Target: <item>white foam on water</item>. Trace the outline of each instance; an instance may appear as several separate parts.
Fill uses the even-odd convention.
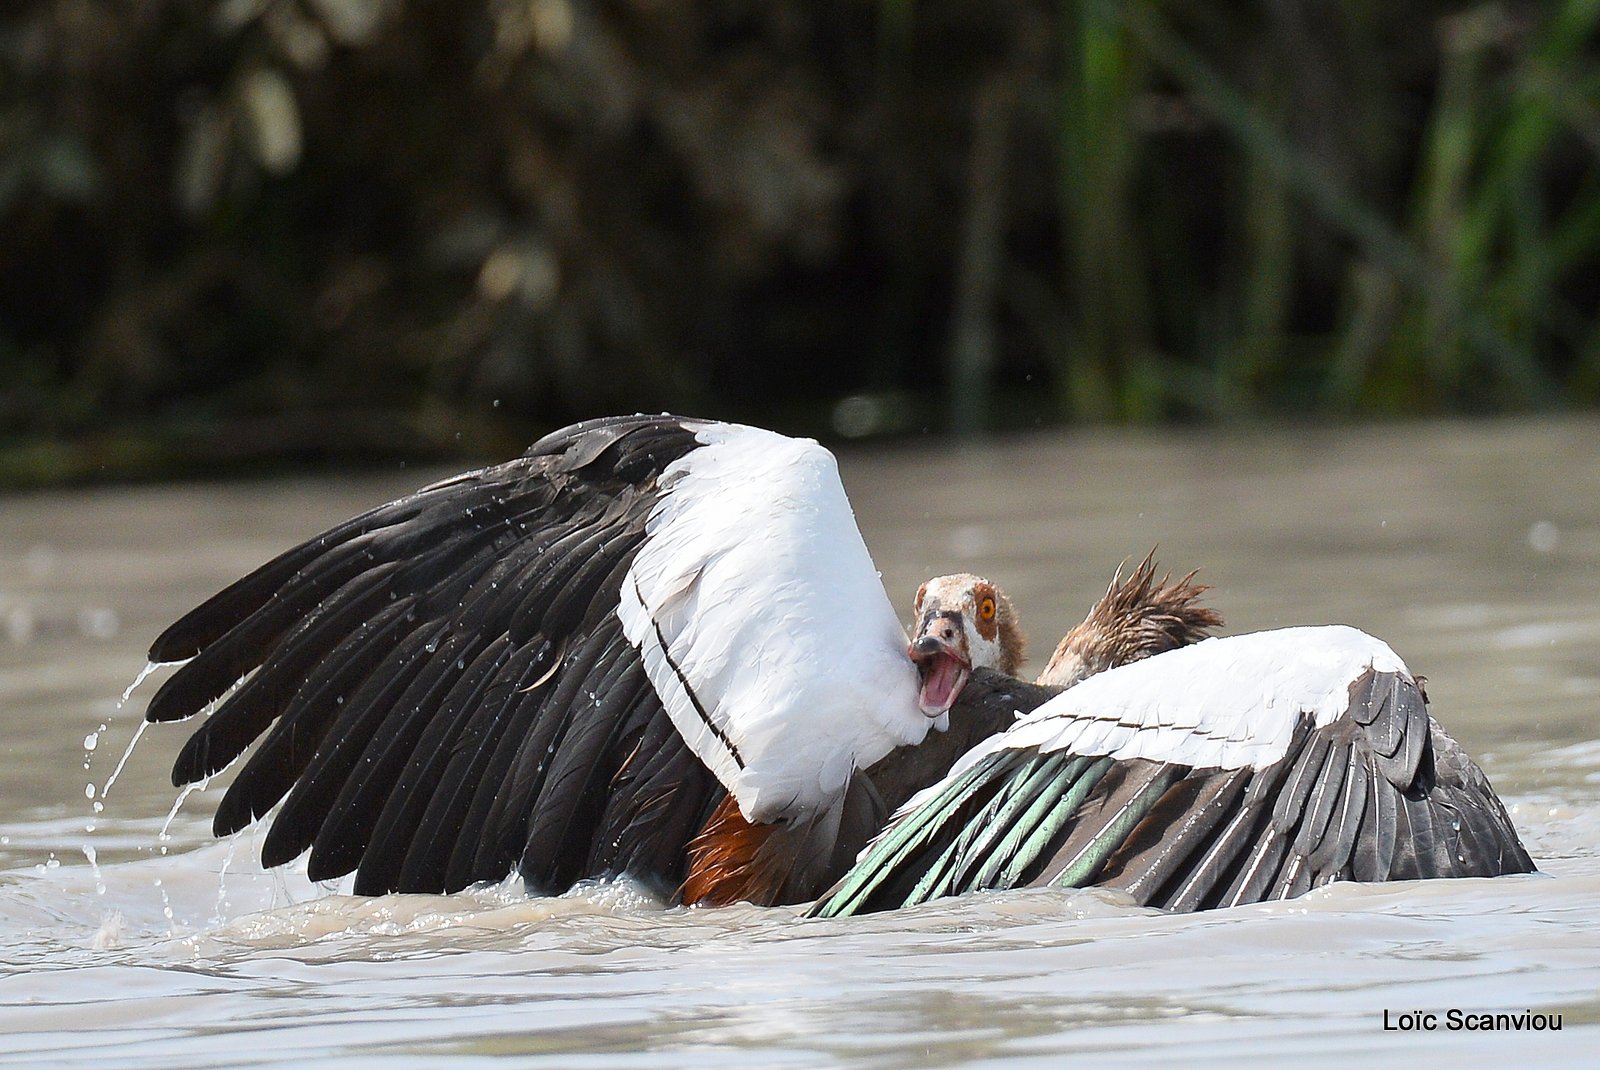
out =
[[[102,916],[101,925],[91,941],[91,946],[98,951],[114,950],[123,946],[123,918],[120,912],[111,909]]]

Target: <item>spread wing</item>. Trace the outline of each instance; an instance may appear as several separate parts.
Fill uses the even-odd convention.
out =
[[[1480,769],[1428,715],[1421,690],[1389,647],[1350,628],[1289,629],[1210,641],[1095,676],[1040,706],[1006,733],[972,751],[948,778],[914,798],[813,912],[828,916],[884,909],[978,889],[1049,885],[1122,888],[1141,904],[1185,911],[1291,897],[1335,880],[1373,881],[1526,872],[1534,868],[1502,806]]]
[[[214,829],[224,836],[279,808],[263,845],[264,864],[282,864],[309,849],[313,880],[357,872],[357,892],[450,891],[518,869],[533,887],[556,891],[584,877],[627,872],[673,884],[681,878],[685,848],[727,793],[753,821],[807,817],[836,803],[853,772],[928,731],[898,625],[857,531],[830,455],[819,446],[758,430],[672,417],[629,417],[587,422],[546,437],[520,459],[447,480],[343,523],[255,570],[176,622],[151,647],[152,662],[186,662],[151,699],[147,719],[170,722],[212,708],[176,759],[174,783],[203,781],[255,746],[218,807]]]

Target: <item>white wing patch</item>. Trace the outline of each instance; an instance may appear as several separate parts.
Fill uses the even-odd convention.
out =
[[[852,770],[869,766],[897,746],[918,743],[935,724],[918,710],[916,671],[905,654],[906,639],[854,521],[832,454],[816,443],[738,425],[713,424],[696,434],[703,444],[666,468],[661,483],[665,492],[650,518],[645,539],[624,581],[618,613],[629,641],[641,651],[647,673],[678,731],[736,799],[747,820],[804,819],[840,798]]]
[[[1349,686],[1370,667],[1382,672],[1408,672],[1400,658],[1383,642],[1351,627],[1325,626],[1286,629],[1208,640],[1093,676],[1022,717],[1013,728],[978,745],[956,764],[952,777],[986,754],[1006,747],[1126,759],[1141,758],[1205,768],[1264,768],[1284,758],[1300,713],[1308,713],[1318,727],[1330,724],[1349,709]]]

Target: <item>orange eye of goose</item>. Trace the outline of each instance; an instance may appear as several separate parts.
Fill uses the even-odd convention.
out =
[[[980,602],[979,611],[979,618],[984,621],[988,621],[993,619],[996,613],[996,603],[994,599],[990,597],[986,597]]]

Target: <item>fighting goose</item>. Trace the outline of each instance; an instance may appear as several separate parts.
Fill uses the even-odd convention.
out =
[[[559,891],[585,877],[632,873],[694,902],[809,900],[844,871],[889,812],[865,769],[882,779],[891,807],[942,775],[960,752],[949,745],[918,754],[930,731],[965,748],[1010,723],[1010,708],[954,709],[960,688],[928,695],[853,519],[831,455],[817,444],[747,427],[660,415],[595,420],[548,435],[519,459],[443,481],[328,530],[234,583],[174,623],[151,645],[151,662],[186,662],[150,700],[149,721],[175,721],[212,708],[174,762],[174,784],[198,782],[225,768],[261,738],[216,809],[214,831],[227,836],[279,807],[261,848],[267,867],[309,852],[308,874],[319,881],[354,872],[357,893],[454,890],[518,870],[532,890]]]
[[[941,782],[923,790],[898,812],[848,874],[811,909],[816,916],[839,916],[899,907],[980,889],[1100,886],[1122,890],[1142,905],[1187,911],[1294,897],[1338,879],[1360,882],[1530,872],[1534,865],[1483,772],[1430,715],[1422,686],[1387,644],[1350,627],[1289,628],[1204,641],[1095,673],[1053,696],[1019,689],[1011,697],[1024,717],[963,755]],[[1084,664],[1069,653],[1056,667],[1070,680]]]
[[[921,676],[919,703],[924,712],[950,711],[949,726],[913,746],[900,747],[866,770],[861,789],[869,785],[879,804],[860,812],[856,826],[842,833],[829,866],[840,874],[892,812],[921,789],[939,780],[965,752],[1012,726],[1016,709],[1037,706],[1066,686],[1115,665],[1128,664],[1202,639],[1223,621],[1213,610],[1194,603],[1209,588],[1193,583],[1194,572],[1174,583],[1167,576],[1157,583],[1153,551],[1126,579],[1119,570],[1083,621],[1068,632],[1033,686],[1014,678],[1026,653],[1026,641],[1012,603],[1003,590],[983,577],[964,573],[933,578],[917,589],[912,610],[917,632],[907,649]],[[714,904],[743,900],[771,902],[772,868],[753,855],[760,843],[727,798],[689,847],[690,875],[680,891],[684,901]]]
[[[893,844],[974,838],[984,828],[959,802],[1018,797],[1049,813],[1002,876],[1015,883],[1051,843],[1040,829],[1085,828],[1141,757],[1138,746],[1157,739],[1198,779],[1207,767],[1187,750],[1218,742],[1216,711],[1166,719],[1161,705],[1078,715],[1057,705],[1100,679],[1167,662],[1173,652],[1089,678],[1061,696],[983,667],[1014,668],[1021,655],[977,642],[957,680],[916,635],[921,679],[852,518],[830,454],[818,446],[751,428],[664,416],[597,420],[548,435],[518,460],[447,480],[343,523],[268,563],[181,618],[152,644],[152,662],[186,662],[151,699],[146,718],[165,722],[212,709],[174,763],[174,783],[202,781],[259,743],[218,806],[213,827],[226,836],[280,806],[261,849],[268,867],[310,851],[308,875],[323,880],[355,871],[357,893],[452,890],[518,870],[533,891],[559,891],[583,877],[627,873],[677,887],[686,902],[793,902],[809,898],[839,875],[893,807],[941,776],[969,748],[954,809],[948,787],[926,790],[827,902],[830,913],[888,905],[919,860]],[[1485,781],[1453,744],[1419,745],[1414,714],[1369,717],[1348,751],[1413,774],[1426,802],[1431,777],[1465,779],[1468,798],[1498,811],[1504,870],[1528,863]],[[1092,616],[1065,639],[1044,675],[1047,684],[1073,682],[1101,667],[1197,639],[1204,626],[1152,628],[1136,604],[1118,632]],[[1406,845],[1432,826],[1398,828],[1392,796],[1383,797],[1376,833],[1314,805],[1318,826],[1368,845],[1380,860],[1413,849],[1417,876],[1444,872],[1432,855]],[[1065,729],[1045,740],[1016,734],[1042,720],[1054,730],[1081,722],[1133,733],[1131,752],[1086,748]],[[1247,777],[1246,801],[1296,814],[1308,796],[1281,786],[1281,760],[1271,776]],[[1207,805],[1147,807],[1138,793],[1139,830],[1186,829]],[[1092,760],[1018,781],[1007,777],[1034,757],[1068,757],[1075,745]],[[1128,830],[1113,820],[1091,842],[1101,862]],[[1016,812],[989,810],[1010,846]],[[1013,712],[1045,707],[1009,733]],[[983,597],[969,590],[974,622],[983,623]],[[1242,719],[1243,750],[1259,726]]]
[[[1194,583],[1195,571],[1174,582],[1168,574],[1157,582],[1153,549],[1125,580],[1119,567],[1106,591],[1082,621],[1067,632],[1034,683],[1061,690],[1099,672],[1199,641],[1224,622],[1214,610],[1195,603],[1210,587]],[[1025,657],[1026,643],[1009,597],[988,580],[971,574],[956,574],[929,579],[916,592],[912,615],[919,628],[908,650],[923,676],[921,701],[924,708],[949,707],[977,666],[1014,677]]]

